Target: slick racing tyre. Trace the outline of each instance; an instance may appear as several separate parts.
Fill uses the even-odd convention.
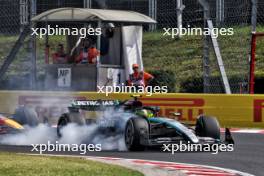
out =
[[[57,135],[58,137],[62,137],[62,133],[61,132],[62,128],[66,126],[70,123],[71,123],[71,122],[70,118],[68,114],[63,114],[59,119],[57,126]]]
[[[195,130],[196,135],[202,137],[210,137],[216,139],[220,139],[220,126],[216,118],[214,117],[205,116],[201,115],[197,120]]]
[[[146,119],[137,117],[138,118],[130,118],[127,123],[125,129],[125,142],[126,146],[129,151],[143,151],[145,148],[145,146],[141,144],[140,140],[142,133],[141,135],[141,131],[143,131],[148,132],[149,128],[149,127],[148,123]]]
[[[28,125],[32,127],[37,126],[39,124],[39,120],[38,116],[36,112],[33,108],[25,107],[27,106],[23,106],[21,107],[20,107],[15,110],[15,115],[14,113],[13,119],[22,125]]]
[[[57,133],[58,137],[61,137],[62,136],[61,131],[62,128],[66,126],[70,123],[72,123],[76,124],[80,126],[82,126],[86,125],[86,122],[83,116],[82,117],[80,113],[64,113],[66,114],[62,114],[58,121],[57,126]]]

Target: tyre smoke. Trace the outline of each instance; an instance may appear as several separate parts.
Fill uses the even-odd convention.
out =
[[[126,146],[124,140],[124,131],[127,120],[132,116],[132,114],[123,112],[117,112],[114,110],[108,110],[104,112],[102,117],[98,118],[97,122],[89,125],[83,125],[81,126],[75,123],[71,123],[61,129],[62,138],[58,138],[56,128],[45,124],[40,124],[35,127],[24,126],[25,130],[20,133],[14,134],[9,134],[4,136],[0,136],[0,144],[9,145],[23,145],[42,144],[46,144],[49,142],[55,143],[57,141],[62,144],[101,144],[103,150],[108,150],[127,151]],[[106,124],[115,124],[115,134],[108,131],[101,130]],[[117,116],[113,117],[114,113]]]
[[[24,126],[25,130],[24,129],[21,133],[13,134],[8,134],[1,137],[0,135],[0,144],[9,145],[22,145],[41,144],[45,144],[49,141],[54,142],[56,139],[56,130],[44,124],[39,124],[38,126],[34,127]]]

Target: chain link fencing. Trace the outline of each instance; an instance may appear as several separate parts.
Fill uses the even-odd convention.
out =
[[[250,50],[251,28],[251,4],[250,0],[226,1],[225,0],[222,8],[223,18],[218,20],[217,15],[218,11],[214,9],[219,9],[217,1],[209,0],[210,7],[216,7],[211,9],[211,18],[213,21],[215,27],[228,29],[229,28],[233,28],[234,34],[230,36],[219,35],[218,42],[226,72],[229,82],[232,93],[248,93],[249,73],[249,62]],[[221,75],[218,68],[217,61],[212,45],[210,45],[210,73],[211,71],[210,79],[209,92],[214,93],[223,93],[224,91],[221,79]]]
[[[146,31],[143,43],[143,55],[146,71],[160,70],[158,69],[168,70],[174,73],[176,77],[176,92],[203,92],[203,86],[204,72],[203,65],[204,45],[203,36],[183,36],[180,38],[163,37],[164,32],[163,28],[177,28],[177,9],[178,11],[177,0],[156,0],[156,19],[158,23],[154,32],[150,32]],[[248,89],[249,63],[248,62],[250,50],[250,38],[251,28],[250,24],[251,14],[251,4],[250,0],[229,1],[213,0],[208,0],[210,14],[209,18],[213,21],[214,27],[223,28],[234,28],[234,35],[230,36],[218,36],[218,43],[231,89],[233,93],[246,93]],[[202,5],[196,0],[183,0],[182,2],[185,7],[182,13],[182,26],[185,28],[204,28],[204,10]],[[209,76],[208,74],[209,84],[205,85],[208,93],[224,93],[224,89],[220,72],[217,64],[217,60],[212,43],[210,41],[209,46]],[[119,9],[134,10],[148,15],[149,10],[148,1],[138,1],[134,0],[130,1],[120,1],[122,0],[110,1],[106,1],[95,8]]]
[[[22,21],[25,22],[29,19],[21,19],[21,15],[23,8],[23,0],[1,0],[0,3],[0,66],[2,66],[5,60],[15,46],[23,29]],[[27,37],[24,42],[22,46],[15,57],[14,62],[10,66],[3,78],[0,84],[0,89],[12,89],[12,86],[21,88],[22,89],[27,89],[29,81],[29,72],[31,64],[30,59],[30,39],[31,38]]]
[[[205,50],[204,43],[204,36],[198,35],[188,35],[174,38],[164,35],[164,28],[178,28],[178,12],[182,10],[182,26],[185,28],[204,28],[204,11],[203,7],[198,0],[182,0],[183,9],[179,8],[178,4],[179,0],[90,0],[91,8],[117,9],[126,10],[133,10],[150,16],[156,19],[158,23],[153,27],[146,25],[144,27],[143,50],[143,58],[146,71],[153,72],[157,70],[163,70],[171,72],[176,78],[175,92],[185,92],[196,93],[205,91],[203,83],[204,77],[204,64],[203,59]],[[220,35],[217,39],[232,92],[233,93],[246,93],[248,89],[249,65],[251,30],[251,0],[232,0],[228,1],[218,0],[208,0],[209,5],[210,17],[215,27],[222,28],[234,28],[234,35],[230,36],[224,36]],[[0,0],[0,38],[1,36],[0,61],[1,66],[3,61],[11,50],[19,36],[22,27],[21,20],[21,0]],[[16,57],[15,61],[9,69],[5,80],[11,80],[10,75],[29,75],[30,59],[30,41],[28,37]],[[223,93],[224,89],[213,46],[210,41],[208,50],[209,54],[209,77],[208,93]],[[82,0],[37,0],[37,14],[53,8],[66,7],[84,7],[84,3],[89,2]],[[38,67],[38,71],[39,77],[44,76],[43,61],[45,49],[44,41],[38,39],[37,43]],[[264,20],[263,12],[264,10],[264,3],[259,1],[258,8],[258,31],[264,31],[262,27]],[[257,58],[257,70],[263,70],[263,59],[264,55],[261,49],[262,44],[258,42]],[[55,37],[50,39],[52,48],[56,47],[57,39]],[[19,86],[13,86],[17,88],[22,88]],[[59,42],[65,42],[64,40]]]

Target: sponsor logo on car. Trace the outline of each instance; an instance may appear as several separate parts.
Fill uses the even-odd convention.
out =
[[[111,100],[76,100],[78,101],[74,101],[73,100],[72,105],[77,106],[113,106],[115,105],[115,101]]]

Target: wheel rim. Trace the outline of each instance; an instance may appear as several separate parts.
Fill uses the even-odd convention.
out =
[[[127,147],[130,147],[132,145],[134,136],[134,129],[133,125],[131,121],[130,120],[127,126],[125,136],[125,140]]]

